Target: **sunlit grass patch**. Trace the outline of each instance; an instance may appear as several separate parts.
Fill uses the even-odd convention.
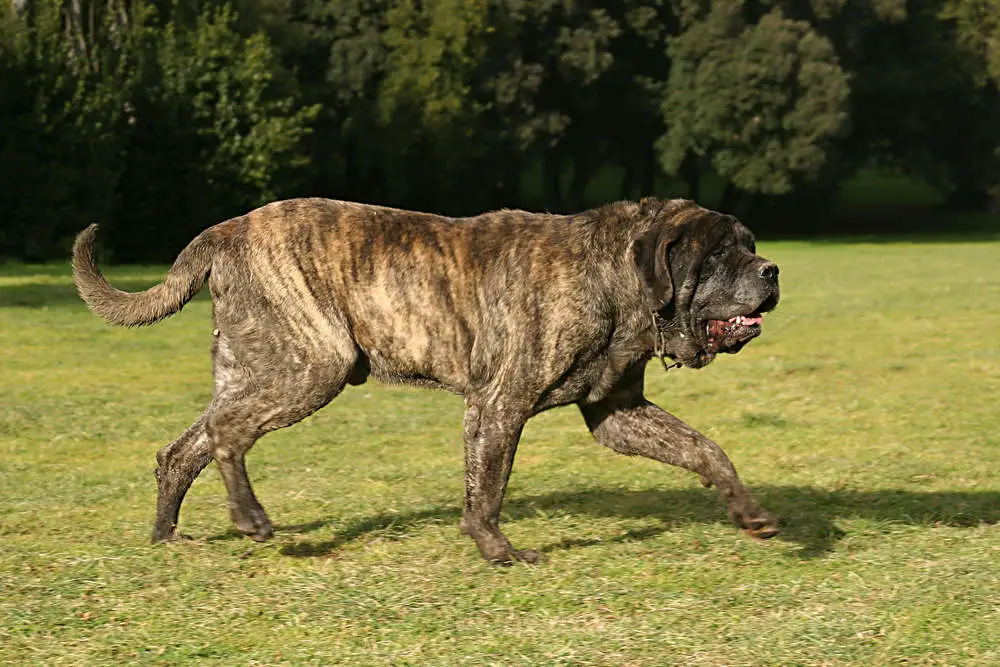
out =
[[[66,265],[3,267],[0,286],[0,661],[16,664],[421,664],[767,665],[1000,664],[1000,421],[995,399],[1000,393],[1000,243],[761,243],[760,252],[782,265],[783,297],[759,341],[701,371],[649,369],[647,395],[723,445],[763,504],[783,519],[784,533],[767,544],[749,542],[728,525],[721,500],[686,472],[612,454],[593,443],[574,407],[539,415],[525,430],[502,518],[515,545],[541,549],[545,563],[496,569],[481,561],[473,542],[457,533],[462,494],[461,399],[447,394],[370,384],[349,389],[314,417],[263,439],[250,454],[250,475],[278,530],[273,541],[261,546],[238,537],[229,524],[223,487],[213,466],[195,483],[182,512],[182,530],[194,539],[170,545],[148,545],[155,500],[154,453],[195,419],[210,397],[210,303],[203,297],[155,328],[121,331],[99,321],[76,298]],[[112,281],[132,290],[158,281],[163,267],[109,270]]]

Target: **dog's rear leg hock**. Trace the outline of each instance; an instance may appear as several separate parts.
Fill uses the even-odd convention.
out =
[[[265,541],[273,535],[273,529],[270,521],[252,489],[245,466],[245,455],[262,434],[257,428],[253,428],[243,411],[233,408],[217,412],[209,418],[208,431],[212,444],[212,452],[220,471],[228,493],[231,519],[239,531],[257,541]]]
[[[771,538],[779,532],[778,520],[760,507],[743,484],[730,460],[718,445],[657,406],[642,399],[624,405],[610,405],[598,404],[581,407],[586,422],[598,442],[618,452],[628,455],[639,455],[692,471],[698,474],[703,485],[716,487],[727,504],[729,514],[735,524],[756,538]]]
[[[164,447],[157,453],[157,467],[155,473],[158,483],[157,512],[151,540],[156,542],[174,539],[178,536],[176,531],[181,504],[192,483],[212,459],[211,445],[205,429],[206,415],[203,415],[177,439]]]
[[[466,488],[461,530],[475,541],[483,557],[491,563],[510,566],[515,560],[531,563],[536,562],[539,556],[536,551],[515,549],[499,528],[499,516],[519,438],[527,415],[524,411],[497,404],[485,405],[470,402],[465,414],[464,427]]]

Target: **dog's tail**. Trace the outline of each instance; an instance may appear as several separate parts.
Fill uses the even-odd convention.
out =
[[[210,271],[214,252],[213,234],[207,230],[194,239],[178,256],[163,282],[141,292],[130,293],[116,289],[106,279],[94,261],[93,248],[98,225],[92,224],[78,235],[74,243],[72,260],[74,281],[80,295],[91,311],[111,323],[129,327],[153,324],[179,311],[202,287]]]

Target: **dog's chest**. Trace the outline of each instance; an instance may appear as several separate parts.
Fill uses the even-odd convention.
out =
[[[613,349],[607,349],[585,363],[579,363],[552,383],[542,396],[537,407],[538,411],[574,403],[590,404],[603,400],[611,393],[631,367],[644,361],[642,353],[637,351],[624,355]]]

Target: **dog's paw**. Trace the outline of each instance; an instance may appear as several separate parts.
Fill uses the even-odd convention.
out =
[[[495,565],[502,566],[512,566],[516,561],[530,564],[537,563],[540,559],[539,551],[532,550],[522,550],[514,549],[506,538],[502,536],[479,537],[476,542],[484,559]]]
[[[540,558],[540,552],[533,550],[521,550],[511,549],[486,558],[491,564],[506,567],[512,566],[516,562],[520,562],[528,564],[534,564],[539,562]]]
[[[737,526],[741,528],[748,536],[756,540],[765,540],[775,537],[780,531],[780,524],[778,520],[767,512],[758,509],[756,512],[749,512],[745,513],[733,512],[732,517]]]
[[[186,534],[181,533],[178,529],[176,525],[162,527],[158,526],[154,527],[153,533],[151,539],[151,544],[185,541],[193,541],[194,538]]]
[[[771,538],[780,533],[780,527],[776,522],[768,524],[761,523],[758,527],[754,527],[744,528],[744,532],[753,539],[758,540],[766,540]]]
[[[248,537],[257,542],[263,542],[269,540],[273,535],[273,530],[271,526],[267,526],[266,528],[262,528],[255,532],[251,533],[245,533]]]
[[[253,540],[259,542],[263,542],[269,539],[273,536],[273,528],[269,519],[262,509],[255,508],[243,514],[233,511],[232,516],[236,528],[242,533]]]
[[[514,550],[514,557],[520,562],[531,564],[539,563],[541,557],[540,553],[535,550]]]

